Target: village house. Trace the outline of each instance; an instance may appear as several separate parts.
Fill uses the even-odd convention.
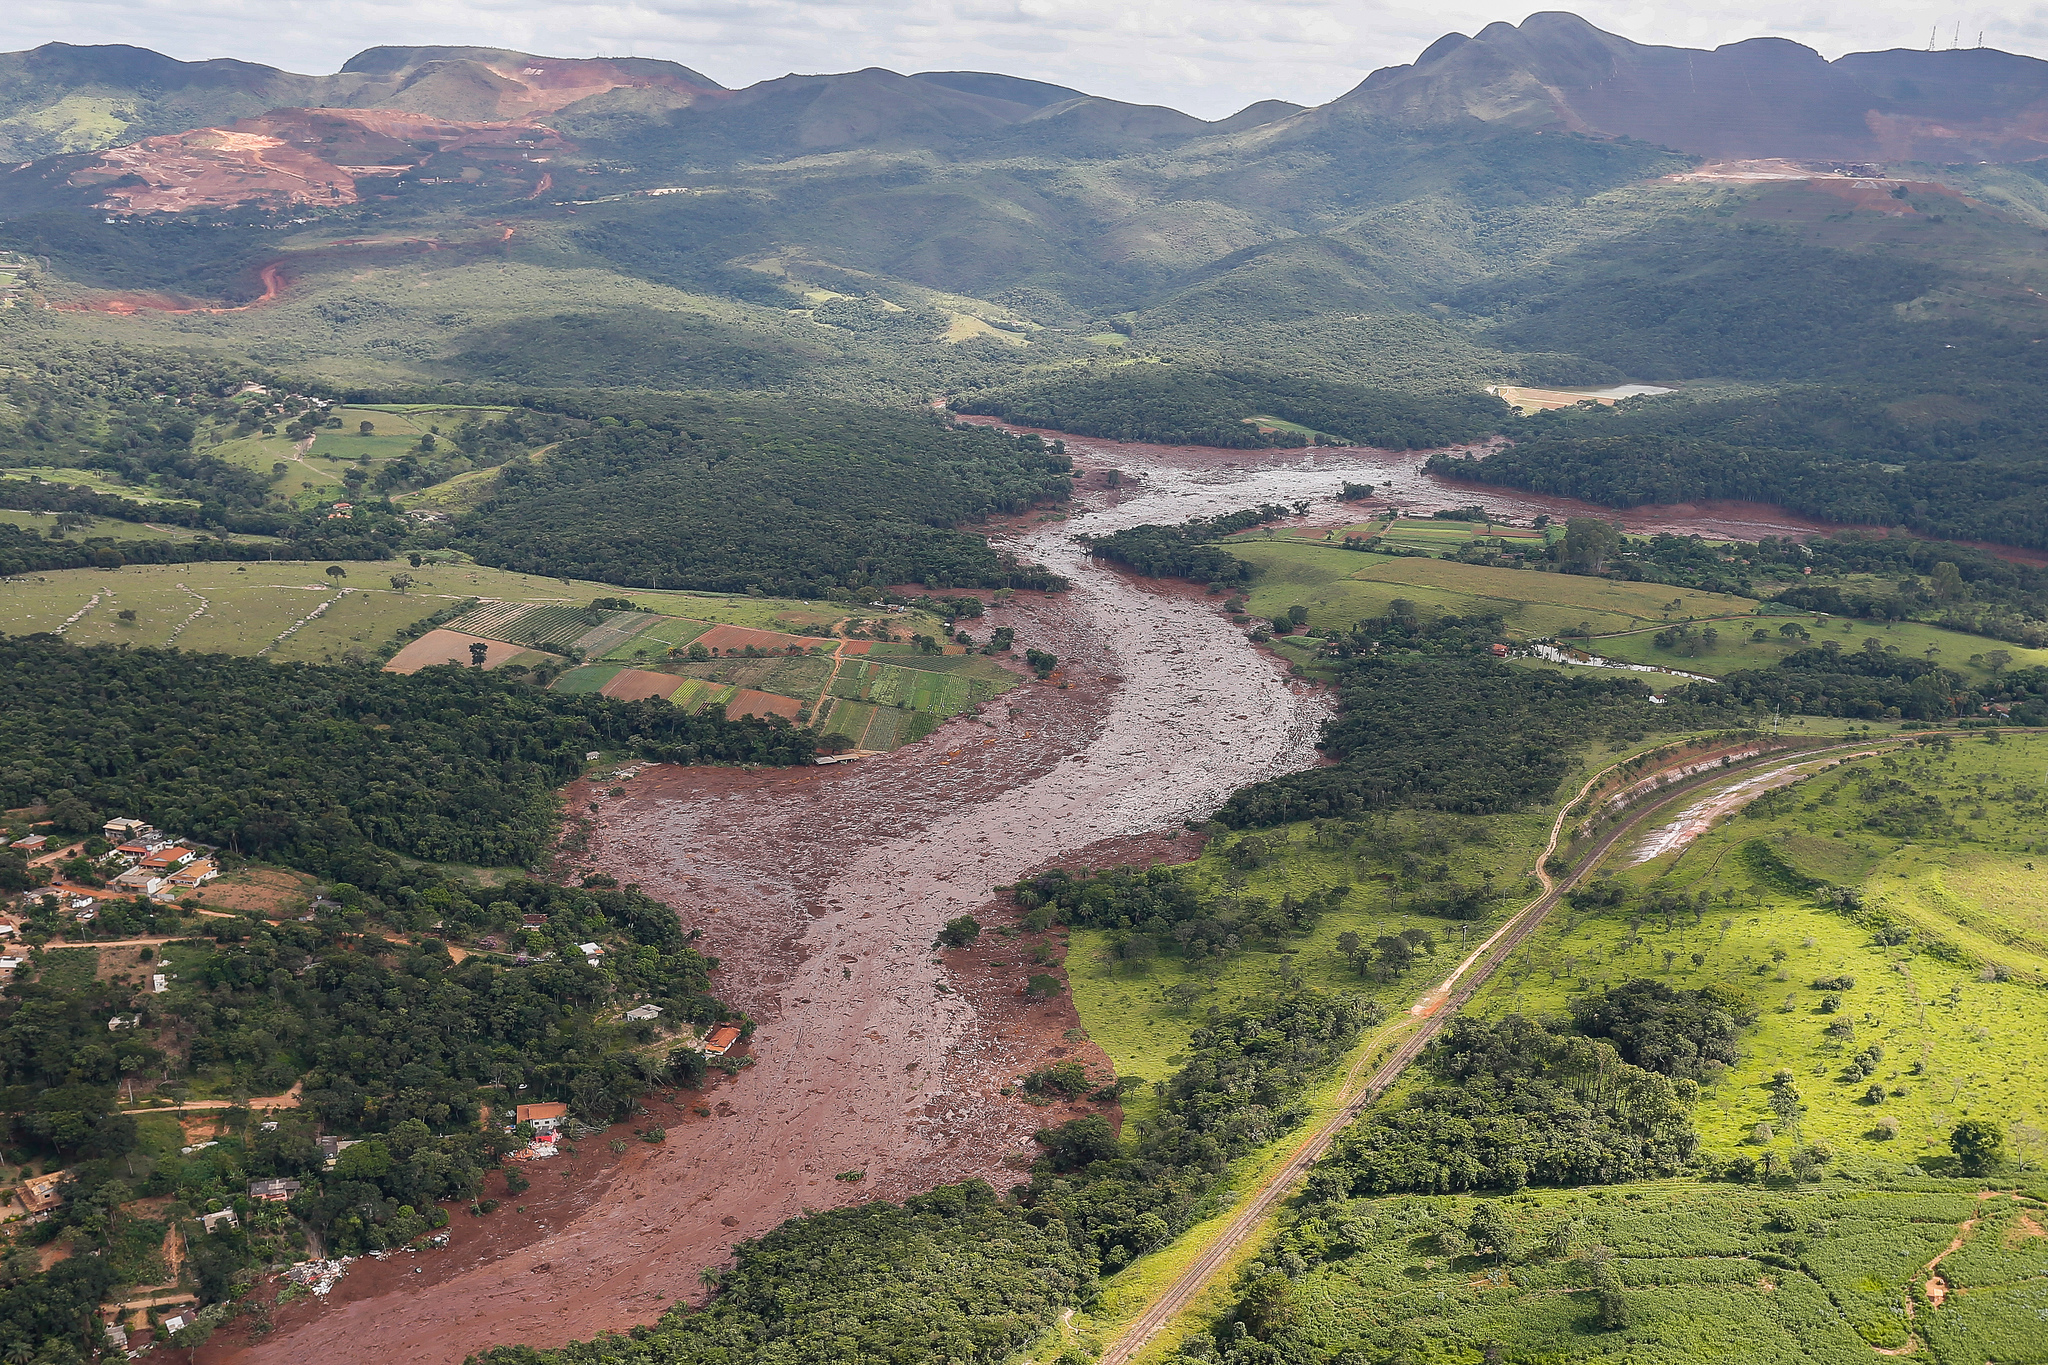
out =
[[[144,867],[138,866],[123,872],[112,881],[113,886],[138,894],[147,895],[152,894],[165,884],[165,879],[160,873]]]
[[[720,1025],[704,1040],[703,1051],[708,1056],[716,1057],[723,1055],[739,1041],[740,1029],[732,1025]]]
[[[567,1123],[568,1107],[563,1103],[542,1103],[516,1106],[515,1121],[521,1124],[530,1124],[536,1136],[548,1136],[557,1133]]]
[[[49,842],[48,835],[34,834],[12,842],[10,847],[28,853],[34,853],[41,852]]]
[[[17,1191],[17,1200],[32,1214],[44,1214],[62,1205],[67,1197],[63,1187],[69,1183],[71,1176],[65,1172],[54,1172],[24,1180]]]
[[[146,870],[164,872],[183,866],[197,856],[196,851],[179,845],[170,845],[150,851],[140,860],[139,868]]]
[[[127,817],[117,817],[106,822],[103,828],[103,835],[108,842],[116,844],[139,840],[142,833],[150,828],[145,821]]]
[[[219,876],[217,865],[210,859],[198,858],[173,871],[166,880],[171,887],[182,889],[194,889]]]
[[[359,1144],[359,1140],[344,1139],[334,1136],[322,1136],[316,1141],[322,1156],[324,1169],[333,1169],[341,1153],[354,1146]]]
[[[286,1202],[301,1190],[301,1183],[291,1179],[267,1179],[249,1182],[248,1197],[262,1202]]]
[[[663,1011],[661,1006],[650,1004],[639,1006],[625,1012],[624,1018],[629,1021],[651,1021],[660,1017]]]
[[[211,1234],[223,1227],[234,1229],[238,1224],[235,1214],[231,1209],[201,1215],[199,1220],[205,1233]]]

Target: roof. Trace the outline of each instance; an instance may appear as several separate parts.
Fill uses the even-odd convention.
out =
[[[631,1020],[650,1020],[658,1017],[664,1012],[660,1005],[646,1004],[627,1011],[624,1017]]]
[[[517,1122],[530,1122],[538,1120],[559,1119],[566,1118],[568,1114],[568,1106],[564,1103],[541,1103],[516,1106],[515,1117]]]
[[[739,1028],[731,1025],[722,1025],[713,1031],[705,1042],[704,1051],[712,1055],[721,1055],[738,1041],[740,1034]]]

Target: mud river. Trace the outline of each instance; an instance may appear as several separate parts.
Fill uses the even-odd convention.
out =
[[[705,1114],[655,1103],[668,1141],[532,1167],[533,1191],[484,1220],[457,1213],[446,1252],[355,1263],[328,1301],[284,1308],[266,1339],[219,1339],[201,1359],[453,1362],[488,1344],[552,1345],[652,1320],[677,1299],[703,1297],[702,1270],[723,1261],[731,1245],[809,1209],[903,1194],[975,1175],[1004,1188],[1018,1177],[1002,1165],[1049,1116],[998,1093],[1019,1071],[1070,1051],[1071,1005],[1028,1006],[1016,989],[1031,966],[1004,962],[1006,990],[968,989],[929,950],[941,922],[987,905],[995,888],[1045,864],[1170,850],[1164,838],[1250,781],[1310,766],[1327,699],[1288,678],[1198,593],[1145,585],[1088,562],[1072,535],[1307,498],[1323,506],[1345,476],[1383,485],[1421,457],[1380,452],[1215,452],[1068,440],[1078,460],[1135,474],[1124,489],[1081,497],[1071,520],[1031,524],[1006,543],[1070,577],[1074,590],[999,607],[974,626],[1014,625],[1018,644],[1056,652],[1067,687],[1032,682],[898,753],[828,768],[755,772],[662,768],[571,790],[572,808],[593,821],[588,860],[672,903],[722,962],[716,989],[757,1018],[750,1068],[704,1092]],[[1411,474],[1400,491],[1408,507],[1479,502],[1511,514],[1519,499],[1425,484]]]

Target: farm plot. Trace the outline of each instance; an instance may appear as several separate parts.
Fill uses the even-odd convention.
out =
[[[412,673],[429,666],[451,664],[467,667],[473,663],[473,646],[482,645],[485,651],[483,666],[487,671],[514,662],[530,664],[546,657],[519,646],[443,628],[434,630],[407,645],[385,665],[385,671]]]
[[[612,663],[580,666],[563,673],[551,685],[551,690],[572,694],[592,694],[602,691],[622,669],[622,665]]]
[[[642,659],[662,657],[669,650],[685,647],[712,628],[709,622],[673,617],[651,617],[644,628],[611,647],[606,657]]]
[[[652,698],[669,699],[687,680],[674,675],[629,668],[616,669],[611,678],[598,689],[604,696],[625,700],[634,700]]]

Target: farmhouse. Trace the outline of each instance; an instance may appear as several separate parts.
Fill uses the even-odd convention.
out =
[[[516,1123],[531,1124],[536,1135],[551,1135],[559,1131],[566,1123],[568,1116],[567,1104],[560,1103],[541,1103],[516,1106],[515,1115]]]
[[[721,1025],[711,1033],[704,1043],[703,1050],[707,1056],[723,1056],[739,1040],[740,1032],[738,1027],[731,1025]]]
[[[624,1018],[629,1021],[650,1021],[659,1017],[663,1013],[662,1006],[648,1004],[639,1006],[625,1012]]]
[[[63,1188],[70,1180],[69,1173],[56,1172],[26,1179],[21,1183],[17,1196],[22,1205],[32,1214],[46,1213],[62,1205],[67,1197]]]
[[[29,853],[39,852],[49,843],[48,836],[38,834],[29,836],[12,842],[10,847]]]

